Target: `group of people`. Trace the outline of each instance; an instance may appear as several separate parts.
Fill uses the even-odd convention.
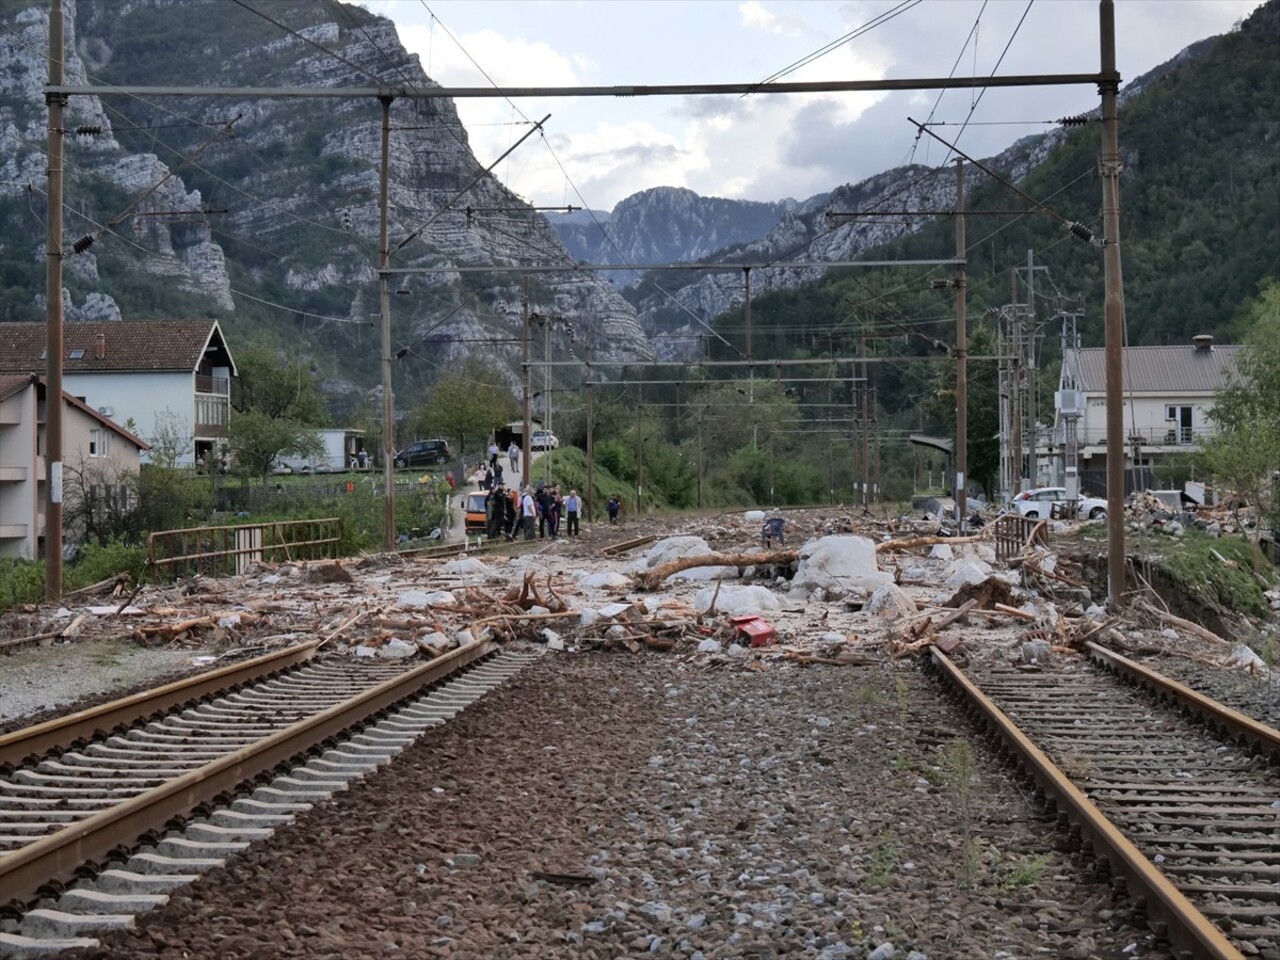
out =
[[[500,483],[495,483],[485,499],[487,534],[491,540],[503,535],[509,542],[521,536],[526,540],[534,539],[536,529],[538,538],[559,539],[562,522],[567,536],[579,536],[582,501],[575,488],[563,496],[558,485],[525,486],[523,490],[508,489]]]

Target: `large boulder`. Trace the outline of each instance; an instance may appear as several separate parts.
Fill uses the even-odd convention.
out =
[[[800,549],[798,568],[792,584],[805,589],[873,590],[893,579],[891,574],[879,570],[873,541],[865,537],[854,535],[831,535],[805,543]]]
[[[864,611],[888,619],[911,616],[918,612],[916,604],[900,587],[893,583],[885,583],[876,589],[864,607]]]
[[[777,595],[766,587],[754,586],[721,586],[717,597],[715,588],[704,588],[698,591],[693,602],[694,609],[699,612],[706,612],[710,607],[712,599],[715,596],[716,612],[727,615],[745,615],[765,613],[781,609],[781,603]]]
[[[650,569],[683,557],[706,554],[713,552],[705,539],[697,536],[678,536],[664,539],[654,544],[642,559],[636,561],[635,567],[639,570]]]

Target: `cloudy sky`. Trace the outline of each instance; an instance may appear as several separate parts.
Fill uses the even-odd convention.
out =
[[[754,82],[770,78],[867,24],[877,24],[782,78],[798,81],[975,75],[1010,74],[1090,72],[1099,67],[1096,0],[846,0],[365,0],[362,5],[395,21],[406,48],[418,54],[429,76],[445,86],[534,86]],[[536,205],[582,204],[606,210],[635,191],[659,185],[685,186],[702,194],[757,200],[804,198],[911,160],[932,165],[944,157],[938,145],[917,139],[907,117],[945,122],[936,132],[978,156],[991,156],[1019,137],[1047,129],[1044,122],[1097,106],[1096,90],[1087,86],[989,90],[973,108],[976,91],[938,92],[678,98],[560,98],[541,100],[470,99],[456,104],[479,160],[487,166],[527,130],[523,120],[551,114],[544,143],[532,137],[494,172],[512,189]],[[1118,63],[1126,83],[1197,40],[1229,30],[1261,0],[1119,0],[1117,7]]]

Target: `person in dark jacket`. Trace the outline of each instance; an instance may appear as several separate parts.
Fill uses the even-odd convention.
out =
[[[538,537],[542,538],[546,535],[550,522],[550,516],[553,498],[549,488],[541,486],[535,492],[535,502],[537,507],[538,527]]]

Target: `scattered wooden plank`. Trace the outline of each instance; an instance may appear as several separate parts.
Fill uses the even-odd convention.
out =
[[[606,556],[614,556],[647,544],[657,539],[657,534],[643,536],[611,545],[602,549],[601,553]]]

